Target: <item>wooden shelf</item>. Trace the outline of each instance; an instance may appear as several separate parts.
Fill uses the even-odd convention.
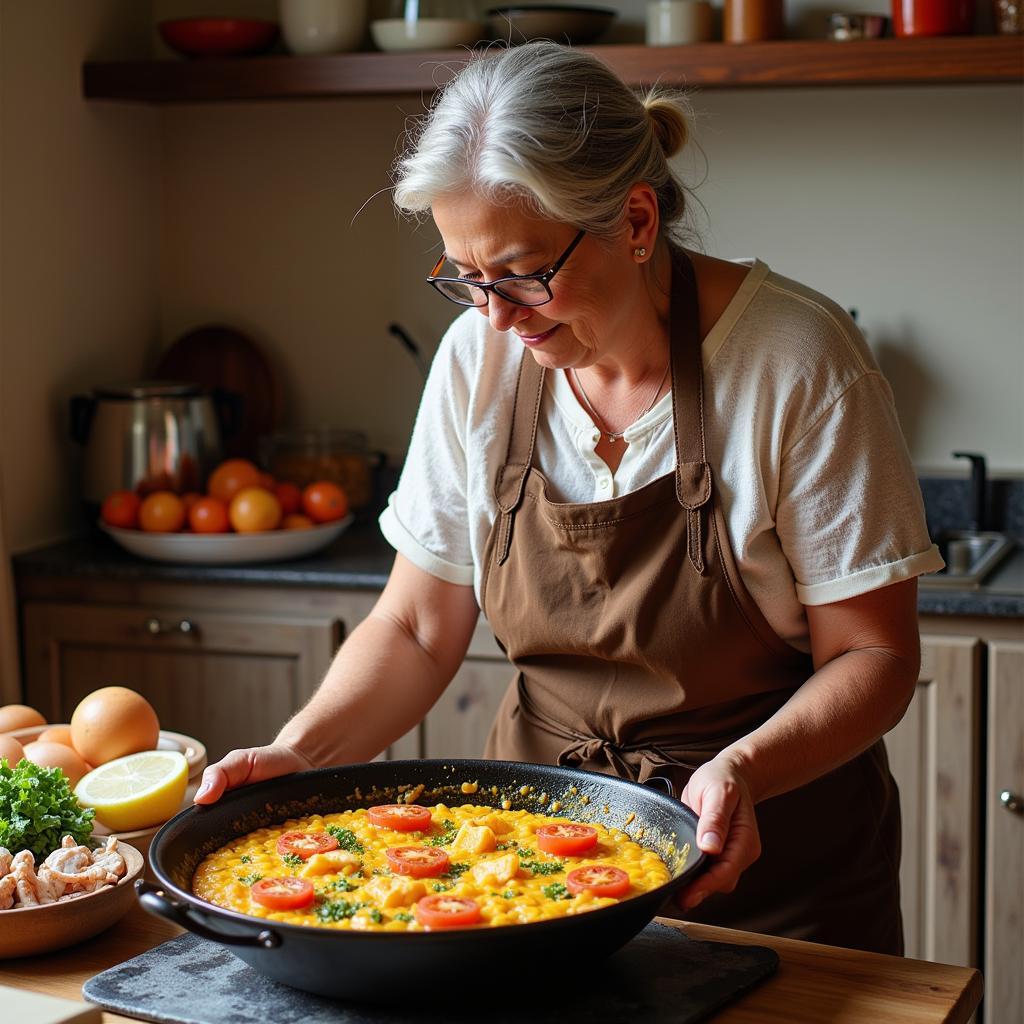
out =
[[[714,43],[660,48],[632,45],[588,47],[632,85],[660,82],[671,85],[707,88],[750,88],[991,83],[1024,81],[1024,36],[974,36],[850,41],[779,41],[745,44]],[[430,92],[445,81],[466,57],[462,50],[412,53],[360,53],[321,57],[276,56],[221,59],[86,63],[83,68],[83,93],[86,98],[158,103],[301,99]]]

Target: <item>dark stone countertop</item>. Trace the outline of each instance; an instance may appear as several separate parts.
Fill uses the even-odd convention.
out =
[[[145,561],[119,548],[111,539],[99,531],[14,556],[13,563],[17,578],[78,577],[117,580],[158,580],[197,583],[243,583],[252,585],[338,588],[380,590],[385,585],[395,553],[381,535],[374,517],[355,523],[328,548],[296,561],[236,566],[214,566],[173,564]],[[1024,617],[1024,546],[1020,546],[993,572],[983,587],[963,590],[919,588],[919,611],[923,614],[957,616]]]

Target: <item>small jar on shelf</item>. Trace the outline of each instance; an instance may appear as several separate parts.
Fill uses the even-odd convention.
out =
[[[484,36],[484,26],[479,14],[475,0],[375,0],[370,29],[373,40],[379,49],[389,51],[444,49],[477,44]]]

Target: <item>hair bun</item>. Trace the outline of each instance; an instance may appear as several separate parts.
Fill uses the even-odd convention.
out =
[[[643,103],[655,134],[667,158],[673,156],[682,150],[689,138],[689,126],[687,112],[683,106],[683,100],[663,93],[653,92],[644,97]]]

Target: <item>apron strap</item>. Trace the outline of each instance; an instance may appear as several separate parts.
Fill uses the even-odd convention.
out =
[[[514,515],[522,500],[527,476],[532,461],[544,381],[544,368],[539,365],[524,346],[517,380],[508,449],[504,464],[496,479],[495,492],[500,518],[495,553],[497,564],[502,565],[509,555]]]
[[[672,248],[673,269],[670,314],[670,353],[672,380],[674,430],[676,453],[676,496],[687,516],[688,557],[695,570],[704,576],[703,542],[701,508],[709,502],[712,492],[712,473],[706,457],[703,405],[703,380],[698,295],[692,263],[684,252]]]

